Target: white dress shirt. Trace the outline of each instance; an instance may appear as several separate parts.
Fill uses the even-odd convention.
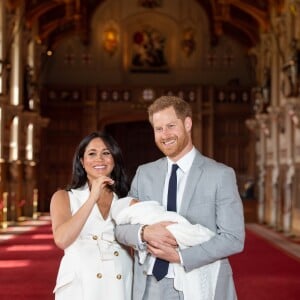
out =
[[[167,157],[168,163],[168,169],[165,180],[163,194],[163,198],[162,202],[165,209],[167,206],[168,187],[169,181],[171,175],[172,165],[176,163],[179,167],[177,170],[177,212],[181,211],[180,210],[181,204],[183,200],[183,195],[185,187],[187,182],[187,178],[191,167],[196,154],[195,148],[193,146],[192,150],[176,162],[173,161]],[[171,262],[169,265],[168,274],[165,276],[169,278],[174,278],[174,267]],[[151,259],[149,264],[148,275],[152,275],[152,271],[155,260],[154,255]]]

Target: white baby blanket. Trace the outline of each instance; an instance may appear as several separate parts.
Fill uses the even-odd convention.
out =
[[[157,201],[143,201],[129,206],[132,197],[126,197],[116,201],[111,209],[112,217],[118,225],[123,224],[152,224],[163,221],[177,222],[166,227],[173,235],[176,239],[180,249],[203,243],[216,234],[200,224],[191,224],[186,219],[175,212],[167,211]],[[184,269],[180,264],[174,264],[174,274],[175,272],[174,285],[175,289],[183,292],[185,300],[209,300],[214,299],[215,289],[220,265],[220,261],[215,262],[201,267],[186,273]],[[140,263],[144,263],[147,253],[139,251],[139,259]]]

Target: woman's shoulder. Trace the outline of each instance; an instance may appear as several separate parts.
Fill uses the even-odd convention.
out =
[[[50,211],[54,211],[59,210],[66,208],[68,208],[70,204],[69,205],[69,201],[70,203],[68,193],[66,190],[60,189],[53,193],[50,203]]]
[[[64,199],[68,199],[68,192],[64,189],[59,189],[53,193],[51,201],[56,201],[57,199],[59,200]]]

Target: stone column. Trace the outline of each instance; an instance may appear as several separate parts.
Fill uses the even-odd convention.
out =
[[[41,66],[38,59],[39,55],[40,47],[40,41],[37,37],[37,30],[38,32],[37,24],[34,24],[32,30],[28,34],[28,39],[27,60],[27,64],[26,68],[27,74],[26,73],[28,100],[27,98],[28,104],[28,109],[32,111],[39,111],[40,107],[39,91],[40,79],[38,75],[39,71],[38,71]]]
[[[294,112],[293,108],[294,108],[292,103],[295,103],[297,99],[293,99],[290,104],[289,102],[286,106],[285,122],[286,128],[287,150],[286,170],[285,183],[285,195],[283,209],[283,229],[284,233],[289,234],[291,230],[292,218],[292,213],[293,193],[292,195],[295,174],[295,170],[294,147],[294,135],[293,120]]]
[[[278,215],[279,199],[279,174],[280,170],[279,157],[279,131],[280,115],[280,111],[279,107],[271,106],[268,110],[270,117],[271,140],[273,152],[272,163],[272,192],[271,207],[270,222],[270,226],[276,227]]]
[[[2,94],[6,94],[6,74],[7,76],[6,69],[6,44],[7,46],[6,39],[6,14],[5,1],[0,1],[0,95]]]
[[[23,27],[22,20],[23,10],[23,6],[19,5],[21,6],[17,6],[15,13],[14,20],[13,35],[13,39],[11,47],[11,63],[10,86],[10,104],[17,106],[21,104],[22,97],[23,91],[23,81],[22,76],[23,78],[22,57],[22,37]]]
[[[259,138],[258,149],[257,149],[259,157],[258,164],[259,173],[258,184],[258,219],[259,223],[264,223],[265,219],[265,185],[266,163],[266,137],[269,133],[269,129],[267,125],[268,116],[265,114],[257,114],[256,117],[258,121],[259,125]]]
[[[7,208],[4,207],[5,201],[5,197],[7,198],[8,193],[7,190],[7,164],[3,158],[1,158],[0,161],[0,178],[1,176],[0,185],[0,202],[1,206],[0,211],[0,223],[8,221],[7,220],[6,216]],[[6,203],[7,205],[7,200]],[[6,213],[5,211],[6,209]]]
[[[28,217],[32,217],[34,214],[34,191],[37,187],[36,172],[36,163],[33,161],[29,161],[25,163],[24,168],[24,184],[25,182],[24,190],[24,194],[26,201],[26,203],[24,207],[24,216]]]
[[[17,222],[23,214],[23,206],[22,199],[23,201],[22,187],[21,182],[22,184],[23,177],[22,179],[23,167],[20,160],[14,161],[9,164],[9,174],[10,176],[9,181],[10,191],[9,193],[10,203],[9,207],[10,211],[10,220],[13,222]]]
[[[6,50],[7,46],[6,37],[6,12],[5,1],[0,1],[0,179],[1,177],[0,184],[0,199],[3,205],[3,194],[7,195],[7,164],[4,157],[4,150],[3,152],[4,144],[4,137],[5,129],[4,112],[3,105],[7,101],[6,97],[7,89],[7,79],[6,81],[7,75],[6,63],[7,58],[6,55],[7,51]],[[4,220],[3,219],[3,215],[0,211],[0,221]]]

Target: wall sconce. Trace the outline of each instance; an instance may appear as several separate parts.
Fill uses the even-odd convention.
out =
[[[115,52],[117,49],[119,41],[118,31],[113,27],[109,27],[104,31],[103,36],[103,46],[105,51],[112,56]]]
[[[183,33],[183,36],[181,44],[183,52],[184,52],[187,57],[190,57],[193,52],[195,51],[196,47],[195,33],[194,29],[189,27],[190,28],[186,28]]]

